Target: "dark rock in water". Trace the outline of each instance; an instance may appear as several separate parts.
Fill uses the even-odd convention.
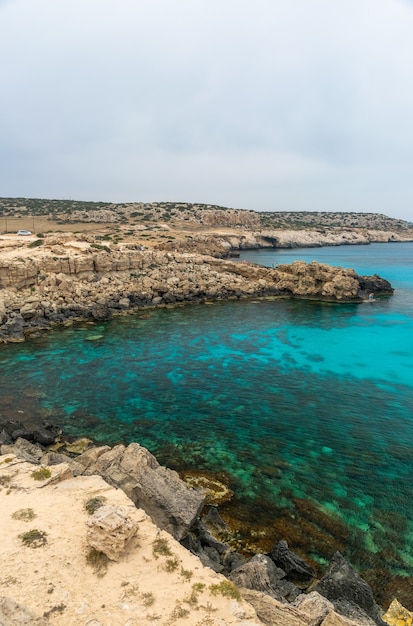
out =
[[[231,552],[225,556],[223,560],[224,572],[227,575],[245,563],[245,557],[237,552]]]
[[[220,516],[217,508],[213,506],[210,506],[206,514],[202,517],[202,521],[207,527],[211,532],[223,533],[228,532],[228,527],[224,520]]]
[[[289,549],[287,542],[285,540],[281,540],[275,545],[270,554],[271,558],[277,566],[284,570],[290,579],[297,582],[299,582],[309,581],[315,577],[315,571],[301,558]]]
[[[231,572],[228,577],[233,583],[240,587],[262,592],[282,602],[294,600],[301,592],[294,584],[286,579],[286,572],[276,566],[272,560],[267,556],[260,554],[255,556],[249,561]]]
[[[17,313],[12,313],[10,317],[7,321],[3,326],[0,336],[8,341],[15,342],[21,342],[25,340],[24,331],[24,327],[26,326],[25,321],[21,315]]]
[[[198,521],[193,527],[192,530],[194,530],[198,537],[203,547],[208,546],[214,548],[221,555],[229,553],[230,548],[228,545],[220,541],[213,536],[208,530],[202,521]]]
[[[32,432],[34,441],[39,443],[45,446],[52,445],[56,440],[56,433],[52,430],[42,426],[35,428]]]
[[[11,436],[13,440],[14,441],[20,438],[33,442],[34,440],[34,435],[32,430],[27,429],[23,427],[22,427],[15,430],[11,433]]]
[[[360,288],[363,292],[368,293],[375,292],[385,294],[392,294],[394,291],[389,281],[388,281],[376,274],[372,276],[359,276],[359,282]]]
[[[60,435],[61,433],[60,429],[53,424],[45,420],[42,425],[31,428],[27,427],[24,423],[16,420],[11,420],[0,417],[0,426],[1,430],[0,439],[0,444],[10,444],[19,438],[46,446],[53,444]]]
[[[91,314],[94,320],[98,321],[102,321],[110,319],[112,316],[112,312],[107,306],[103,305],[95,305],[91,310]]]
[[[379,626],[386,626],[385,622],[381,619],[381,611],[379,606],[375,603],[372,591],[370,587],[347,562],[339,552],[336,552],[325,575],[315,587],[314,590],[321,594],[333,603],[337,612],[351,619],[355,619],[355,615],[360,617],[360,610],[371,619]]]

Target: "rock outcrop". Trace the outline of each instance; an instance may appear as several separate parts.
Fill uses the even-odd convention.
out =
[[[374,600],[372,591],[368,584],[360,577],[338,551],[334,556],[326,573],[316,586],[315,590],[332,602],[338,612],[351,619],[355,617],[360,620],[363,616],[369,618],[378,626],[387,626],[382,618],[380,609]]]
[[[0,260],[0,318],[0,341],[23,341],[26,335],[49,327],[54,324],[64,324],[71,320],[107,320],[113,315],[138,308],[217,299],[268,296],[310,298],[337,301],[358,301],[370,291],[378,293],[392,293],[392,288],[388,282],[378,277],[359,277],[353,270],[333,267],[315,262],[308,264],[298,262],[273,268],[267,268],[252,264],[234,262],[205,255],[156,250],[125,249],[94,252],[90,248],[82,252],[75,252],[66,257],[55,256],[50,251],[37,257],[26,257]]]
[[[76,459],[77,463],[84,466],[84,475],[90,475],[99,474],[111,485],[122,489],[138,508],[144,509],[157,526],[169,532],[175,539],[180,540],[186,535],[200,512],[204,502],[204,496],[200,492],[190,488],[180,479],[177,473],[159,464],[154,456],[147,450],[135,442],[128,446],[118,445],[111,449],[106,447],[94,449],[94,454],[87,451]]]
[[[215,538],[198,518],[204,497],[186,486],[176,473],[161,467],[150,453],[138,445],[90,448],[73,459],[61,453],[47,452],[41,444],[18,439],[13,445],[7,444],[0,445],[0,452],[3,456],[3,472],[7,473],[8,490],[20,487],[18,475],[27,462],[36,464],[56,461],[57,465],[50,464],[50,475],[37,489],[55,488],[64,491],[64,482],[75,477],[87,479],[97,475],[129,496],[137,508],[141,508],[138,516],[130,508],[101,502],[99,507],[87,521],[87,544],[106,556],[113,562],[122,562],[136,533],[139,525],[149,515],[162,531],[170,530],[175,538],[187,537],[182,543],[200,557],[201,562],[216,571],[225,571],[228,577],[241,591],[243,598],[253,606],[261,623],[271,626],[383,626],[387,624],[410,624],[411,614],[395,601],[385,616],[375,602],[369,585],[362,579],[339,553],[335,554],[326,573],[314,587],[312,568],[289,549],[285,541],[279,541],[269,555],[257,555],[244,563],[241,556],[230,552],[230,547]],[[216,511],[205,516],[218,531],[225,531],[224,524]],[[20,607],[5,603],[5,610],[10,606],[18,613]],[[0,617],[3,606],[0,601]],[[88,500],[85,493],[82,500]]]

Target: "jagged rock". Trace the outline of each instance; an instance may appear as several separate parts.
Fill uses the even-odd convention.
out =
[[[175,539],[180,540],[188,533],[190,527],[198,516],[203,505],[204,499],[203,495],[199,492],[190,488],[181,480],[176,472],[160,465],[154,456],[148,450],[133,442],[126,448],[120,445],[99,456],[95,463],[90,465],[85,471],[86,474],[99,474],[110,484],[121,488],[130,497],[137,507],[144,509],[158,526],[173,535]]]
[[[47,626],[48,620],[42,617],[36,615],[26,607],[14,601],[13,599],[4,596],[0,598],[0,626]]]
[[[14,454],[19,458],[23,459],[31,463],[35,464],[39,464],[44,451],[40,445],[41,444],[34,444],[22,438],[18,438],[12,446],[5,445],[1,446],[1,454]]]
[[[80,464],[86,469],[95,463],[101,455],[106,453],[111,450],[110,446],[101,446],[99,447],[93,447],[88,449],[78,456],[76,457],[76,461]]]
[[[228,545],[220,541],[213,536],[208,530],[202,521],[198,521],[195,526],[195,531],[203,547],[208,546],[214,548],[220,555],[224,555],[228,553],[230,549]]]
[[[363,614],[369,617],[373,622],[379,626],[386,626],[381,616],[381,612],[379,606],[375,603],[372,591],[370,587],[347,562],[339,552],[336,552],[325,575],[313,589],[330,600],[334,605],[336,611],[341,614],[350,619],[360,620]]]
[[[136,533],[138,529],[138,523],[130,517],[123,508],[110,505],[104,505],[95,512],[88,521],[87,541],[90,546],[98,551],[103,553],[111,560],[118,561],[126,546],[129,541]]]
[[[14,441],[20,438],[24,439],[27,441],[33,442],[34,440],[34,436],[33,431],[24,427],[19,427],[19,428],[15,430],[11,433],[11,437]]]
[[[206,514],[202,518],[202,522],[211,532],[224,533],[228,531],[228,527],[226,523],[222,518],[219,513],[217,507],[210,506]]]
[[[48,446],[53,444],[61,433],[61,431],[52,425],[47,423],[42,425],[44,426],[35,427],[32,432],[34,441],[41,444],[41,445]]]
[[[379,276],[376,273],[373,277],[369,276],[359,276],[360,290],[364,293],[370,293],[376,291],[383,293],[393,293],[394,290],[391,286],[390,282]]]
[[[223,560],[224,571],[226,575],[227,575],[245,563],[245,557],[237,552],[231,552],[225,556]]]
[[[205,554],[208,559],[210,564],[208,566],[212,569],[218,573],[223,572],[224,568],[221,562],[219,552],[214,548],[210,546],[206,546],[202,548],[204,556]],[[200,554],[201,562],[203,556],[201,552]]]
[[[260,554],[255,556],[249,561],[231,572],[228,577],[233,583],[240,587],[262,592],[282,602],[294,600],[300,594],[300,590],[291,582],[285,579],[286,575],[285,571],[277,567],[271,559],[264,555]]]
[[[203,565],[210,568],[218,573],[224,572],[224,566],[220,563],[219,553],[216,551],[210,555],[208,555],[204,548],[201,546],[201,542],[191,533],[185,536],[181,541],[182,545],[198,557]]]
[[[270,554],[271,558],[278,567],[284,570],[289,578],[294,581],[309,581],[315,577],[315,572],[312,567],[308,565],[305,561],[289,549],[287,542],[285,540],[281,540],[275,545]]]

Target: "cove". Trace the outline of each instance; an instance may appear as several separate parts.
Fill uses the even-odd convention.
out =
[[[283,537],[316,562],[326,563],[336,548],[362,570],[387,572],[389,576],[413,577],[413,501],[411,441],[413,437],[413,268],[413,244],[380,244],[368,246],[243,253],[242,258],[265,264],[289,262],[306,254],[312,259],[353,268],[360,273],[378,273],[392,281],[396,294],[369,304],[333,304],[277,299],[234,301],[147,311],[101,324],[57,329],[23,344],[8,344],[0,349],[0,410],[3,416],[55,420],[69,436],[88,436],[99,443],[140,442],[163,463],[180,470],[189,469],[207,470],[227,480],[236,498],[222,509],[240,522],[240,540],[260,548],[259,532],[270,544]]]

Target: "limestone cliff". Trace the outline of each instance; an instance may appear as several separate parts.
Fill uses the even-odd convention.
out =
[[[296,297],[342,301],[357,301],[365,297],[367,289],[380,293],[391,293],[392,289],[389,283],[376,277],[365,279],[349,269],[335,268],[314,262],[307,265],[301,261],[271,269],[251,264],[238,263],[204,254],[142,248],[134,244],[109,247],[83,241],[81,246],[74,241],[52,238],[41,246],[41,250],[19,249],[18,255],[0,258],[0,341],[22,341],[27,332],[74,319],[107,319],[114,314],[138,307],[164,305],[213,299],[264,296]],[[242,242],[236,236],[229,239],[219,238],[230,248]],[[205,250],[214,249],[211,243],[204,242]],[[246,246],[252,242],[247,236],[243,235]]]

